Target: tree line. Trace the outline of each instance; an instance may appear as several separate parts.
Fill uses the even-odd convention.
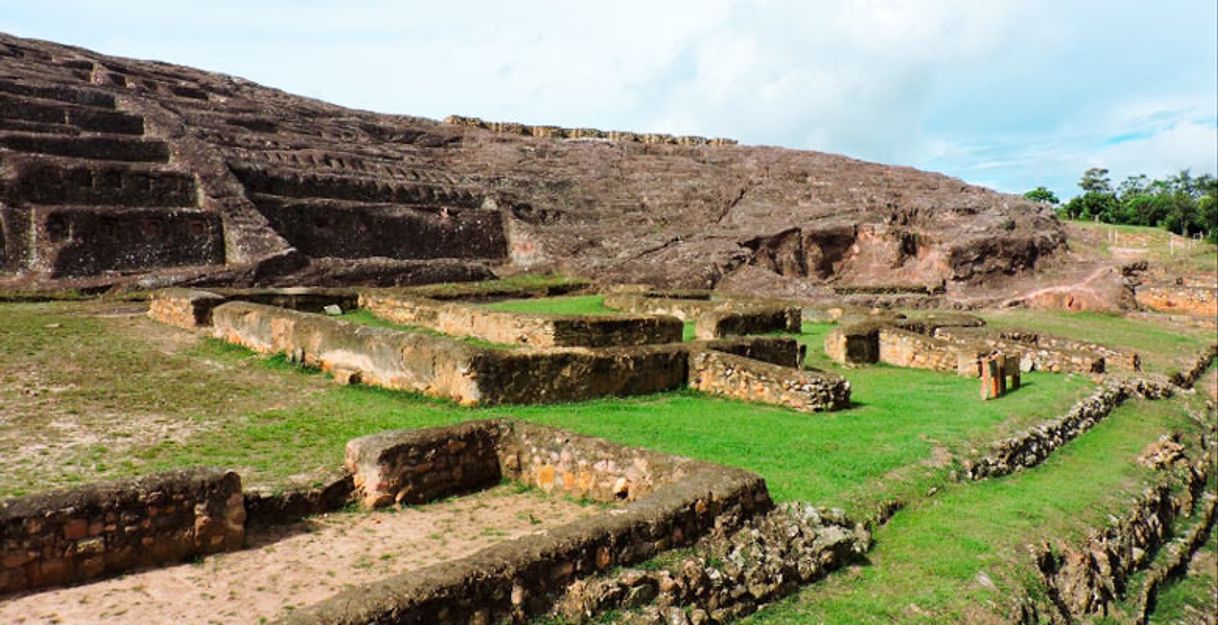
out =
[[[1160,227],[1185,236],[1202,235],[1209,241],[1218,243],[1218,178],[1208,174],[1193,176],[1187,169],[1162,179],[1151,179],[1144,175],[1131,176],[1114,188],[1108,175],[1109,171],[1103,168],[1090,168],[1082,176],[1079,185],[1083,192],[1063,204],[1050,189],[1040,186],[1024,194],[1027,199],[1053,205],[1060,217],[1069,219],[1096,220],[1106,223]]]

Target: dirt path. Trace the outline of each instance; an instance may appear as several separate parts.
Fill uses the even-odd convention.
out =
[[[371,582],[383,577],[466,556],[496,543],[555,527],[580,517],[601,512],[598,507],[584,507],[570,500],[528,492],[519,494],[510,486],[503,486],[442,503],[392,512],[333,514],[249,536],[250,549],[209,557],[197,563],[154,569],[80,586],[0,599],[0,622],[9,625],[76,625],[227,624],[260,623],[280,617],[293,609],[317,602],[349,586]]]

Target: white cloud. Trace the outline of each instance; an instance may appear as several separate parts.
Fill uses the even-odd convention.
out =
[[[1181,167],[1213,171],[1218,90],[1218,8],[1211,2],[1162,0],[1152,8],[1137,0],[1058,2],[1051,0],[760,0],[572,2],[553,0],[436,3],[365,0],[337,3],[314,0],[214,0],[206,4],[134,0],[44,0],[4,7],[0,29],[90,47],[114,54],[156,58],[237,74],[280,88],[361,108],[434,117],[457,113],[528,122],[729,136],[748,142],[818,149],[942,171],[974,182],[983,179],[1012,192],[1045,183],[1066,195],[1088,163],[1102,163],[1116,171],[1168,172]]]

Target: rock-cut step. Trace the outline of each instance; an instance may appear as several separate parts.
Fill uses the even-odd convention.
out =
[[[135,162],[168,162],[170,153],[168,146],[164,142],[122,137],[89,137],[55,136],[13,132],[0,132],[0,147],[19,152],[81,158],[95,160],[105,160]]]

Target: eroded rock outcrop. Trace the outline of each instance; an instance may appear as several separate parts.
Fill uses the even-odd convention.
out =
[[[944,176],[813,152],[693,140],[649,140],[651,136],[536,127],[527,135],[522,131],[355,111],[269,89],[237,78],[171,65],[111,57],[76,48],[0,35],[0,263],[7,282],[106,286],[124,282],[148,285],[397,284],[482,277],[497,269],[553,269],[597,279],[710,288],[738,273],[759,272],[785,286],[891,285],[929,289],[1031,270],[1065,241],[1062,227],[1050,213],[1018,197],[995,193]],[[728,282],[754,289],[770,288],[756,277]]]

